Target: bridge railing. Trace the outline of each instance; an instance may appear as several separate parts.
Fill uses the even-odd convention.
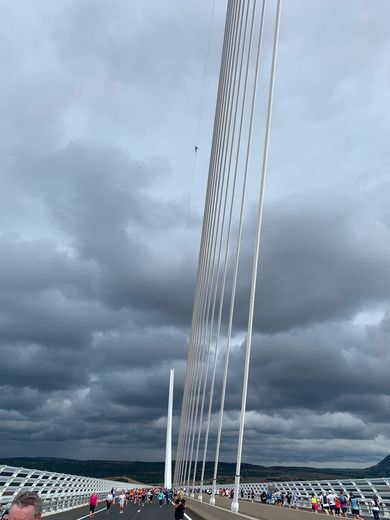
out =
[[[44,502],[44,514],[46,515],[71,509],[89,503],[89,497],[93,492],[97,493],[99,500],[104,499],[110,489],[128,489],[137,487],[137,485],[123,482],[87,477],[15,467],[0,465],[0,510],[3,511],[9,507],[14,497],[22,490],[29,490],[37,492]]]
[[[260,496],[263,491],[267,492],[269,490],[274,491],[278,490],[284,493],[291,492],[296,498],[297,507],[311,509],[311,497],[313,492],[318,497],[325,492],[327,495],[331,490],[335,495],[339,495],[341,491],[348,496],[352,494],[359,500],[361,513],[365,515],[371,515],[371,501],[374,495],[378,497],[381,507],[382,516],[386,518],[390,518],[390,477],[366,479],[341,479],[331,480],[309,481],[264,482],[262,483],[243,483],[240,487],[244,494],[244,498],[251,496],[253,490],[255,497],[254,501],[260,501]],[[233,489],[235,485],[223,485],[223,489]]]

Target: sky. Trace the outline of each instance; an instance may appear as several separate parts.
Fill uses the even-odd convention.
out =
[[[0,332],[0,456],[42,456],[122,460],[164,460],[169,368],[175,367],[174,438],[176,442],[187,355],[226,8],[225,0],[208,1],[104,0],[4,1],[1,6],[0,27]],[[389,181],[390,75],[389,1],[286,0],[283,4],[257,296],[243,461],[261,464],[366,467],[390,454],[390,380],[388,376],[390,328],[390,186]],[[244,281],[238,289],[221,460],[235,461],[249,288]],[[241,266],[242,273],[250,271],[255,205],[248,202]],[[213,442],[207,459],[214,460]]]

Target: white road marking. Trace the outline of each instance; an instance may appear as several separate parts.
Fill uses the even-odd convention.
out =
[[[77,520],[82,520],[89,517],[89,514],[88,514],[84,516],[76,519]],[[95,511],[95,514],[99,513],[99,512],[107,510],[105,509],[107,508],[103,508],[97,511]]]

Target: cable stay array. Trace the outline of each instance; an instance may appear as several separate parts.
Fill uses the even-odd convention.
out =
[[[248,304],[247,327],[244,351],[240,417],[237,426],[237,445],[236,470],[232,511],[238,512],[238,500],[253,326],[265,189],[281,11],[281,0],[276,0],[266,5],[266,0],[229,0],[227,8],[205,203],[187,361],[173,483],[174,487],[183,487],[194,497],[195,491],[199,490],[198,500],[202,500],[205,486],[205,471],[207,458],[214,461],[211,504],[215,503],[214,494],[216,490],[223,430],[226,396],[229,374],[229,359],[234,341],[235,311],[240,283],[241,250],[245,229],[252,230],[253,224],[248,217],[249,209],[256,205],[255,232],[251,231],[253,250],[251,277],[246,287]],[[271,44],[266,46],[265,34],[271,34]]]

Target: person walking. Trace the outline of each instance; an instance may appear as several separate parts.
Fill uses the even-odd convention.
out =
[[[375,520],[380,520],[380,503],[378,497],[375,495],[374,495],[371,501],[371,509]]]
[[[89,502],[89,517],[92,518],[94,517],[95,509],[98,502],[98,497],[96,493],[94,492],[93,492],[90,497]]]
[[[107,494],[106,499],[106,513],[109,513],[110,511],[111,504],[113,503],[113,495],[111,491]]]

